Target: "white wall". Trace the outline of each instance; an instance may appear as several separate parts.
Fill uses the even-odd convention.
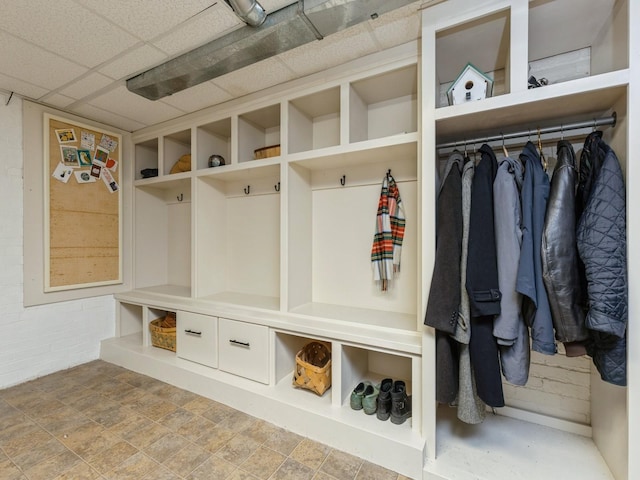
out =
[[[115,303],[112,295],[27,308],[23,308],[23,216],[30,212],[23,212],[23,173],[22,100],[14,96],[7,107],[8,96],[0,94],[0,329],[0,389],[98,358],[101,340],[115,335]]]

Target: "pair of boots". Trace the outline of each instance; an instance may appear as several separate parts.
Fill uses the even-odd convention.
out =
[[[391,378],[383,379],[380,385],[377,401],[376,417],[383,422],[390,418],[392,423],[397,424],[401,424],[405,422],[407,418],[411,417],[411,396],[407,395],[405,382],[398,380],[394,382]]]

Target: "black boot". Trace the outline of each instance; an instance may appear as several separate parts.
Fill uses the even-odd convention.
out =
[[[391,413],[392,404],[391,397],[391,392],[393,384],[393,380],[391,378],[387,378],[382,380],[379,391],[376,411],[376,415],[378,419],[382,421],[386,421],[389,417]]]
[[[412,413],[411,408],[411,397],[406,394],[406,385],[404,381],[395,381],[391,393],[391,422],[395,424],[401,424],[405,422],[407,418],[411,417]]]

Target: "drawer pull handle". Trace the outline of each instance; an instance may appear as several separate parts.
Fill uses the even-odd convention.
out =
[[[230,339],[229,342],[231,344],[248,348],[250,348],[250,342],[242,342],[234,339]]]
[[[202,332],[200,331],[196,331],[188,329],[185,329],[185,333],[191,335],[198,336],[198,337],[202,335]]]

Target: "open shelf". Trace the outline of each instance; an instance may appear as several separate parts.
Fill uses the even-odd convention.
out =
[[[141,171],[148,169],[158,169],[159,159],[158,138],[153,138],[148,140],[135,144],[134,150],[135,158],[135,174],[134,178],[137,180],[143,178]]]
[[[280,196],[279,192],[280,166],[276,164],[249,169],[224,171],[222,166],[217,174],[199,176],[196,181],[197,192],[196,227],[197,232],[195,262],[196,297],[214,301],[219,301],[251,306],[262,306],[279,310],[280,282]]]
[[[231,161],[231,118],[221,119],[197,127],[196,131],[197,153],[197,170],[201,170],[210,168],[209,159],[212,155],[221,155],[225,161],[225,165],[229,165]]]
[[[136,220],[134,238],[135,246],[135,288],[152,287],[165,290],[168,285],[190,290],[191,284],[191,184],[189,178],[177,180],[153,183],[135,188],[135,212]]]
[[[349,100],[349,142],[353,143],[405,133],[417,132],[418,107],[417,102],[418,81],[417,68],[414,64],[407,67],[350,83]]]
[[[191,152],[191,129],[187,129],[185,130],[163,136],[163,155],[163,175],[169,175],[173,167],[183,155],[190,154]]]
[[[238,163],[260,161],[255,159],[255,150],[276,145],[280,145],[281,118],[280,111],[280,104],[274,105],[239,115],[238,120]]]
[[[289,143],[288,152],[295,153],[318,149],[326,147],[340,145],[340,87],[334,88],[292,100],[288,104]]]

